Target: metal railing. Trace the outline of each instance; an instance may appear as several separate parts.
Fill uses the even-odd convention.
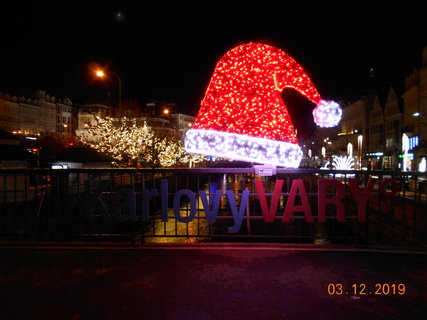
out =
[[[253,168],[208,169],[99,169],[39,170],[0,170],[0,242],[23,241],[37,242],[46,241],[87,242],[92,243],[108,241],[129,242],[135,244],[154,242],[244,241],[255,242],[340,243],[355,245],[379,244],[384,245],[427,245],[426,190],[426,173],[383,171],[350,171],[307,169],[277,169],[276,176],[257,176]],[[366,208],[366,220],[361,212],[361,208]]]

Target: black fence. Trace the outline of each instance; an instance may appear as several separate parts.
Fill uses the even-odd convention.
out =
[[[18,242],[74,242],[85,243],[126,242],[134,244],[174,242],[215,242],[222,241],[316,243],[335,243],[357,245],[423,246],[427,244],[426,174],[411,172],[317,170],[308,169],[278,169],[274,176],[257,176],[254,168],[236,169],[211,169],[106,169],[32,170],[0,170],[0,239],[3,243]]]

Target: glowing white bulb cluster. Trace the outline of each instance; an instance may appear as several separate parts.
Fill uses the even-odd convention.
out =
[[[186,132],[185,141],[185,150],[188,152],[198,153],[232,159],[258,163],[269,164],[280,166],[298,168],[303,154],[300,148],[297,144],[281,141],[277,141],[264,138],[253,137],[240,134],[201,129],[191,129]]]
[[[333,160],[332,166],[337,170],[354,170],[354,159],[353,157],[343,156],[336,156],[338,157],[334,157]]]
[[[321,127],[334,127],[340,122],[342,114],[342,110],[336,102],[332,101],[321,100],[313,111],[314,120],[317,125]]]
[[[354,158],[350,156],[338,156],[333,158],[333,162],[327,162],[323,168],[320,169],[326,169],[326,170],[330,169],[330,165],[335,170],[355,170],[354,167]],[[336,177],[344,177],[342,176],[352,177],[355,175],[351,174],[330,174],[335,176]]]

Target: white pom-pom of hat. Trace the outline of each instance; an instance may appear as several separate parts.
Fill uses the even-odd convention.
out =
[[[321,127],[332,127],[336,126],[340,122],[342,114],[342,110],[338,104],[333,101],[321,100],[317,105],[313,111],[314,120],[317,125]]]

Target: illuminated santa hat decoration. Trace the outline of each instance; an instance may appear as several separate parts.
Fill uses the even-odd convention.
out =
[[[281,97],[281,92],[286,88],[293,88],[317,105],[313,112],[314,119],[317,125],[324,127],[331,127],[337,125],[341,117],[341,110],[335,102],[322,100],[315,87],[308,76],[297,62],[282,50],[268,45],[256,43],[247,43],[239,46],[227,52],[218,62],[204,97],[201,103],[201,107],[192,128],[186,132],[185,141],[185,149],[189,152],[258,163],[270,164],[287,167],[298,167],[302,156],[302,152],[297,142],[295,131],[286,107]]]

